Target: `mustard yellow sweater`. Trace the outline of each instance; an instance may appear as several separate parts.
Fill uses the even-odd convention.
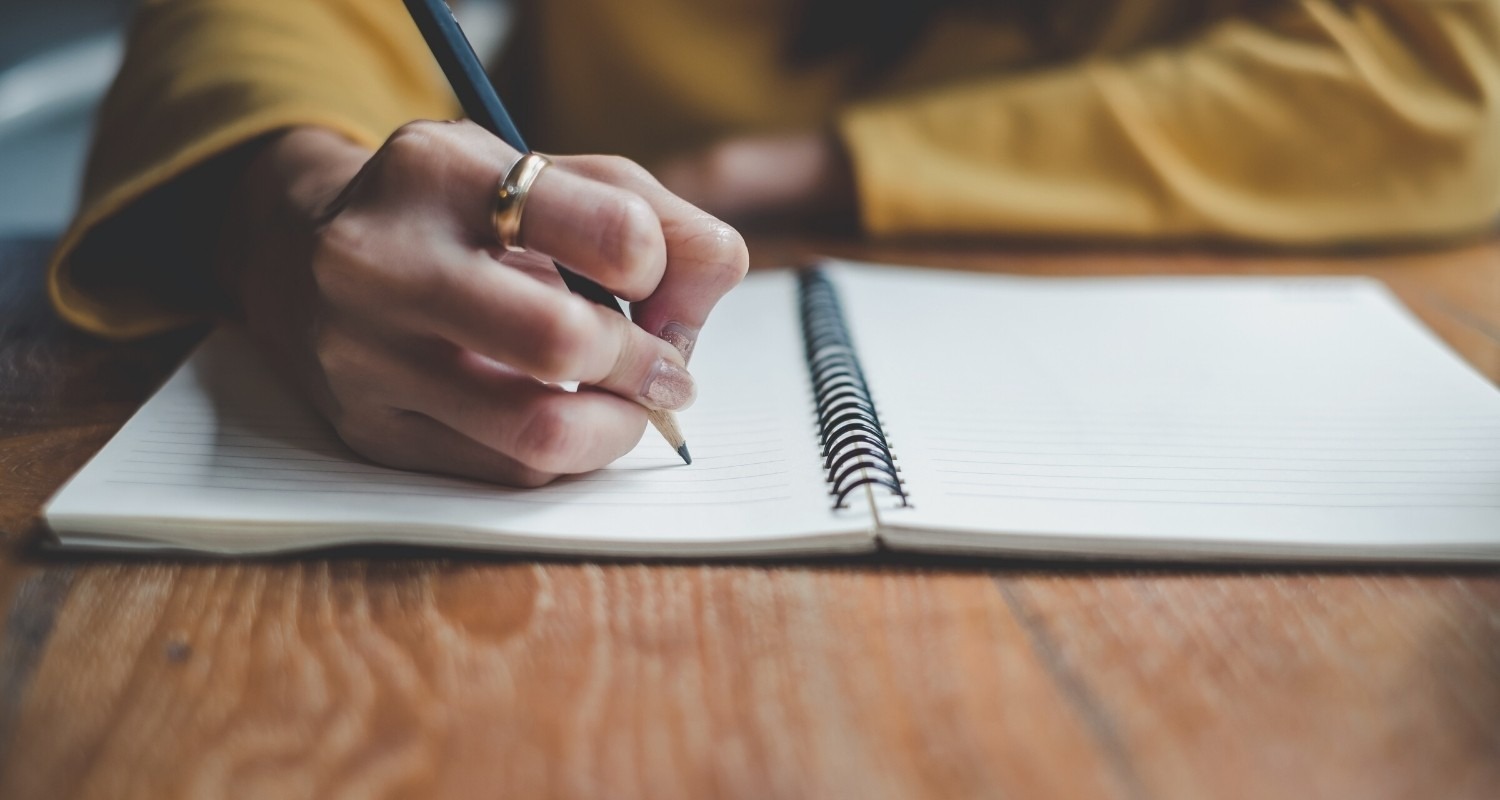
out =
[[[834,126],[852,156],[862,224],[868,234],[1086,236],[1136,239],[1198,237],[1293,245],[1442,238],[1479,231],[1500,212],[1500,0],[1303,0],[1247,12],[1224,0],[1092,0],[1072,3],[1045,52],[1002,16],[958,10],[938,20],[909,53],[873,87],[858,79],[852,59],[793,69],[782,58],[796,2],[764,0],[539,0],[521,3],[510,56],[497,72],[535,146],[553,152],[612,151],[646,161],[733,134]],[[78,326],[116,337],[162,330],[204,311],[194,292],[173,290],[174,277],[206,271],[201,248],[163,244],[195,236],[191,191],[170,192],[194,167],[263,133],[295,125],[322,125],[372,147],[408,119],[457,117],[457,106],[399,0],[144,0],[132,29],[126,62],[101,112],[80,211],[51,264],[51,290],[59,312]],[[125,227],[110,222],[163,196]]]

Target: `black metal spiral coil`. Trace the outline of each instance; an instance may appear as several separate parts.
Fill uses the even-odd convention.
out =
[[[824,273],[815,267],[799,270],[800,309],[806,357],[814,394],[824,465],[836,508],[845,508],[847,497],[860,486],[873,485],[884,487],[905,506],[909,500],[857,356],[854,351],[836,289]]]

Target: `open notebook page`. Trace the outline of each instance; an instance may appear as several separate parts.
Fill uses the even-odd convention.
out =
[[[912,509],[880,512],[882,538],[892,546],[926,549],[1029,550],[1107,555],[1423,558],[1500,557],[1500,393],[1430,335],[1375,280],[1335,278],[1200,278],[1038,279],[860,267],[834,271],[851,328],[911,495]]]
[[[536,490],[514,490],[486,484],[381,468],[353,456],[310,409],[284,389],[238,333],[217,331],[50,505],[45,516],[65,546],[172,547],[228,553],[304,548],[348,542],[401,542],[571,552],[675,555],[869,549],[874,545],[869,509],[834,513],[819,463],[805,363],[801,355],[794,280],[788,272],[753,276],[722,303],[699,343],[692,366],[701,394],[695,406],[679,416],[696,460],[687,467],[651,428],[635,450],[606,469]]]

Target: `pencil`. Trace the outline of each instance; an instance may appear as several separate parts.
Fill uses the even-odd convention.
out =
[[[521,153],[530,152],[489,78],[482,64],[444,0],[404,0],[406,7],[453,89],[467,115],[475,122]],[[554,260],[554,265],[570,291],[586,299],[623,315],[624,310],[614,295],[593,281],[572,271]],[[651,422],[686,463],[692,464],[686,442],[673,414],[667,411],[651,410],[648,415]]]

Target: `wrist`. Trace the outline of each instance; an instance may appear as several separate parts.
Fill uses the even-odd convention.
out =
[[[239,195],[248,201],[246,210],[252,223],[258,215],[274,218],[277,214],[290,214],[301,219],[313,220],[321,218],[370,157],[371,151],[330,130],[312,127],[300,127],[279,132],[267,140],[247,166],[236,189]]]
[[[305,258],[305,241],[370,156],[370,151],[331,131],[312,127],[283,130],[255,143],[242,171],[227,187],[231,197],[215,260],[219,284],[237,315],[246,311],[247,278],[271,277],[273,265],[289,266]]]

